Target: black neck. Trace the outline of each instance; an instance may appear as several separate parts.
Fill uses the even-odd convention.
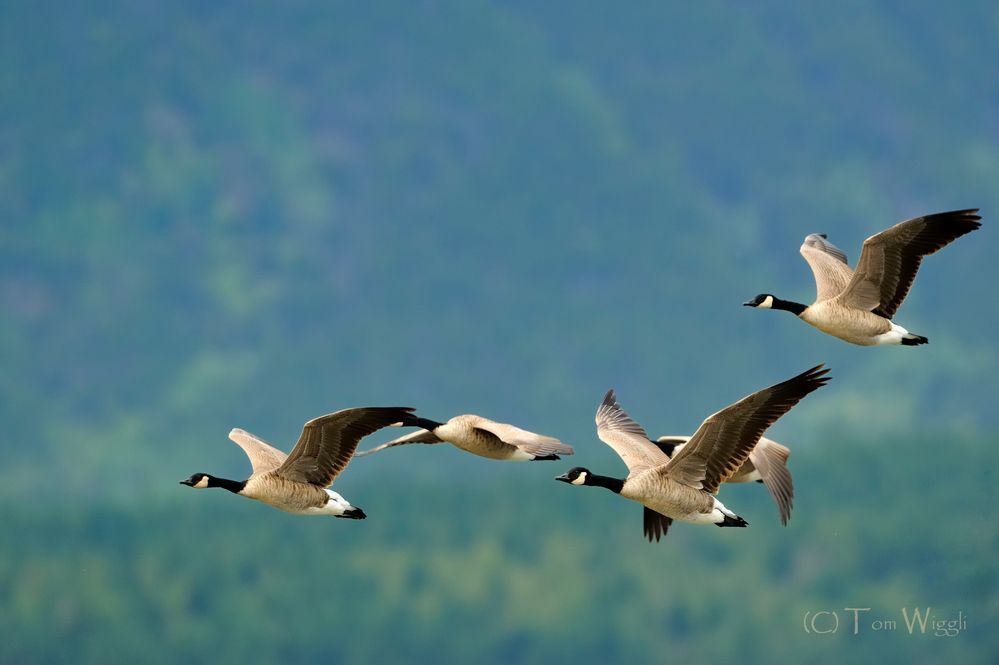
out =
[[[442,426],[442,423],[417,416],[407,414],[407,418],[403,420],[403,426],[413,426],[428,430],[432,432],[438,427]]]
[[[788,311],[798,316],[807,308],[807,306],[797,302],[784,300],[774,297],[772,305],[772,309]]]
[[[674,451],[677,444],[668,441],[664,442],[649,439],[649,441],[658,447],[663,452],[669,457],[672,457]]]
[[[597,475],[589,473],[588,472],[586,480],[586,485],[603,487],[619,495],[624,485],[624,480],[615,478]]]
[[[240,493],[245,487],[247,481],[238,481],[215,477],[208,475],[208,487],[217,487],[222,488],[234,493]]]

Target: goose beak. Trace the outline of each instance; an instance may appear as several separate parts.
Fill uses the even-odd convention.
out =
[[[194,483],[189,479],[184,479],[186,480],[179,481],[179,484],[190,486],[193,486]]]
[[[555,477],[555,481],[556,480],[571,484],[572,481],[569,477],[568,473],[566,473]]]
[[[756,302],[754,300],[750,300],[743,303],[743,306],[749,306],[754,307],[756,306]]]

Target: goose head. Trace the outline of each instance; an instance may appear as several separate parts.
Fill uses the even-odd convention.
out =
[[[198,489],[210,487],[209,482],[211,477],[207,474],[203,473],[195,473],[187,479],[180,481],[180,484],[186,485]]]
[[[589,470],[582,467],[575,467],[560,476],[556,476],[555,479],[572,485],[587,485],[592,474]]]
[[[775,295],[763,293],[756,296],[752,299],[742,304],[745,306],[768,309],[773,307],[775,299]]]

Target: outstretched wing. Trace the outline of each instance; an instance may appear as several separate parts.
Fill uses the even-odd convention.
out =
[[[813,272],[816,285],[816,303],[836,296],[843,292],[853,275],[853,270],[848,266],[846,254],[827,240],[825,234],[810,234],[805,239],[799,250]]]
[[[828,370],[819,365],[791,379],[759,391],[708,417],[682,449],[663,467],[662,472],[677,482],[714,494],[718,491],[718,486],[738,470],[746,460],[765,430],[809,393],[824,385],[829,379]]]
[[[560,455],[571,455],[575,452],[572,447],[553,437],[537,434],[508,424],[495,422],[481,417],[475,424],[475,428],[491,433],[505,443],[515,446],[527,453],[537,456]]]
[[[360,439],[384,427],[401,422],[415,409],[402,407],[363,407],[343,410],[314,419],[306,423],[296,445],[286,460],[275,473],[290,480],[310,483],[325,487],[344,469],[352,456]]]
[[[421,429],[367,450],[355,453],[354,457],[362,457],[379,451],[387,448],[409,444],[434,444],[443,442],[434,433],[428,430]]]
[[[278,468],[287,459],[287,454],[277,449],[258,437],[242,429],[234,428],[229,432],[229,438],[241,447],[251,462],[252,470],[252,476],[268,472]]]
[[[840,298],[844,305],[870,311],[891,319],[907,295],[918,271],[923,257],[934,253],[959,237],[981,227],[977,208],[933,214],[904,221],[865,240],[855,273]]]
[[[654,541],[658,542],[662,536],[666,534],[673,521],[672,518],[668,517],[650,509],[644,506],[643,517],[643,527],[645,536],[650,542]]]
[[[614,389],[608,391],[596,413],[597,436],[618,454],[629,469],[629,475],[635,475],[646,469],[669,462],[669,457],[650,441],[644,429],[622,410],[616,399]]]
[[[788,448],[767,438],[762,437],[750,454],[749,459],[759,473],[762,480],[772,497],[779,510],[782,525],[786,525],[789,519],[793,505],[793,498],[794,490],[792,477],[787,467],[787,461],[790,452]]]

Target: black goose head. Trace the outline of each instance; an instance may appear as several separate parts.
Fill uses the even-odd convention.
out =
[[[555,478],[555,479],[572,485],[602,487],[619,494],[622,491],[625,480],[621,479],[597,475],[582,467],[574,467],[564,474]]]
[[[767,309],[772,308],[776,298],[773,294],[764,293],[756,296],[752,299],[743,303],[744,306]]]
[[[216,477],[205,473],[196,473],[187,479],[180,481],[180,483],[196,489],[211,488],[221,488],[237,494],[242,492],[246,485],[246,481],[239,481]]]
[[[649,441],[655,445],[671,459],[678,444],[672,442],[667,440],[658,440],[649,439]],[[661,438],[665,439],[666,437]]]
[[[755,308],[781,310],[790,312],[798,317],[807,309],[806,305],[792,301],[783,300],[771,294],[764,293],[756,296],[751,300],[742,304],[745,306],[750,306]]]
[[[180,484],[186,485],[193,488],[198,488],[198,489],[210,487],[211,476],[207,474],[198,472],[194,474],[187,479],[180,481]]]
[[[573,485],[586,485],[592,474],[589,470],[582,467],[575,467],[560,476],[556,476],[555,479]]]

